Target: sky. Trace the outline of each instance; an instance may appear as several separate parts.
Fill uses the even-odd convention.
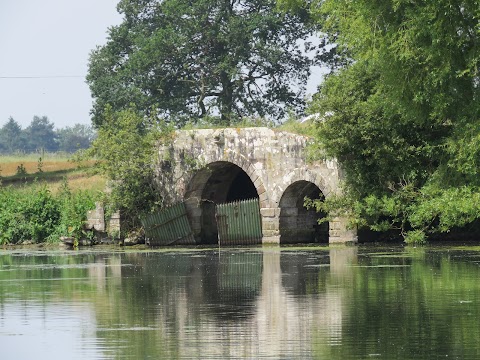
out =
[[[108,27],[121,23],[121,15],[116,12],[116,5],[119,0],[0,0],[0,126],[4,125],[11,115],[23,128],[28,126],[35,115],[47,116],[57,129],[76,124],[91,124],[90,113],[92,101],[89,89],[85,81],[89,55],[95,47],[106,43]]]
[[[116,10],[116,5],[120,0],[0,0],[0,128],[12,117],[25,129],[35,116],[47,116],[57,129],[76,124],[91,124],[90,111],[92,107],[92,98],[85,80],[90,52],[98,46],[106,43],[108,28],[121,22],[121,16]],[[307,92],[314,93],[323,73],[320,68],[313,68],[311,78],[307,86]]]

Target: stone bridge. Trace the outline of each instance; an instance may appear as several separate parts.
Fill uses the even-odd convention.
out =
[[[226,128],[222,129],[185,130],[175,132],[171,145],[161,145],[159,151],[158,179],[166,204],[181,201],[186,202],[188,215],[197,243],[216,243],[218,234],[214,213],[216,204],[254,198],[259,199],[263,238],[262,242],[287,243],[299,242],[303,243],[318,242],[343,243],[356,241],[356,232],[346,228],[346,220],[339,217],[318,226],[318,219],[323,215],[313,210],[308,210],[303,206],[305,197],[316,199],[326,198],[339,192],[341,173],[335,161],[308,162],[306,146],[310,138],[296,134],[264,128]]]

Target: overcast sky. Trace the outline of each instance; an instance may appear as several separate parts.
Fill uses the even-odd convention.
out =
[[[0,0],[0,126],[4,125],[11,115],[23,128],[29,125],[34,115],[47,116],[59,129],[77,123],[90,124],[89,112],[92,102],[89,89],[85,82],[89,52],[106,41],[108,27],[120,23],[121,17],[116,10],[117,0]]]
[[[0,0],[0,126],[4,125],[11,115],[24,129],[29,125],[34,115],[45,116],[59,128],[76,124],[91,124],[90,113],[92,102],[89,89],[85,82],[89,54],[96,46],[106,44],[108,27],[121,23],[121,19],[115,8],[119,0]],[[307,88],[308,92],[313,93],[322,76],[322,70],[315,68]]]

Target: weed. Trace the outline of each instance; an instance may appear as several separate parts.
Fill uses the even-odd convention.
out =
[[[43,172],[42,168],[43,170],[43,162],[42,157],[39,157],[37,164],[37,171],[38,173],[42,173]]]
[[[17,166],[16,175],[19,176],[24,176],[28,174],[26,169],[23,163],[21,163],[21,164]]]

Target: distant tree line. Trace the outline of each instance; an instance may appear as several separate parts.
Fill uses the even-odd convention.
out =
[[[76,124],[71,127],[67,127],[59,129],[54,129],[54,123],[50,122],[47,116],[34,116],[29,126],[24,129],[11,117],[0,129],[0,153],[6,154],[21,153],[32,153],[42,151],[53,152],[60,151],[72,153],[80,149],[87,149],[97,134],[91,126],[80,124]]]

